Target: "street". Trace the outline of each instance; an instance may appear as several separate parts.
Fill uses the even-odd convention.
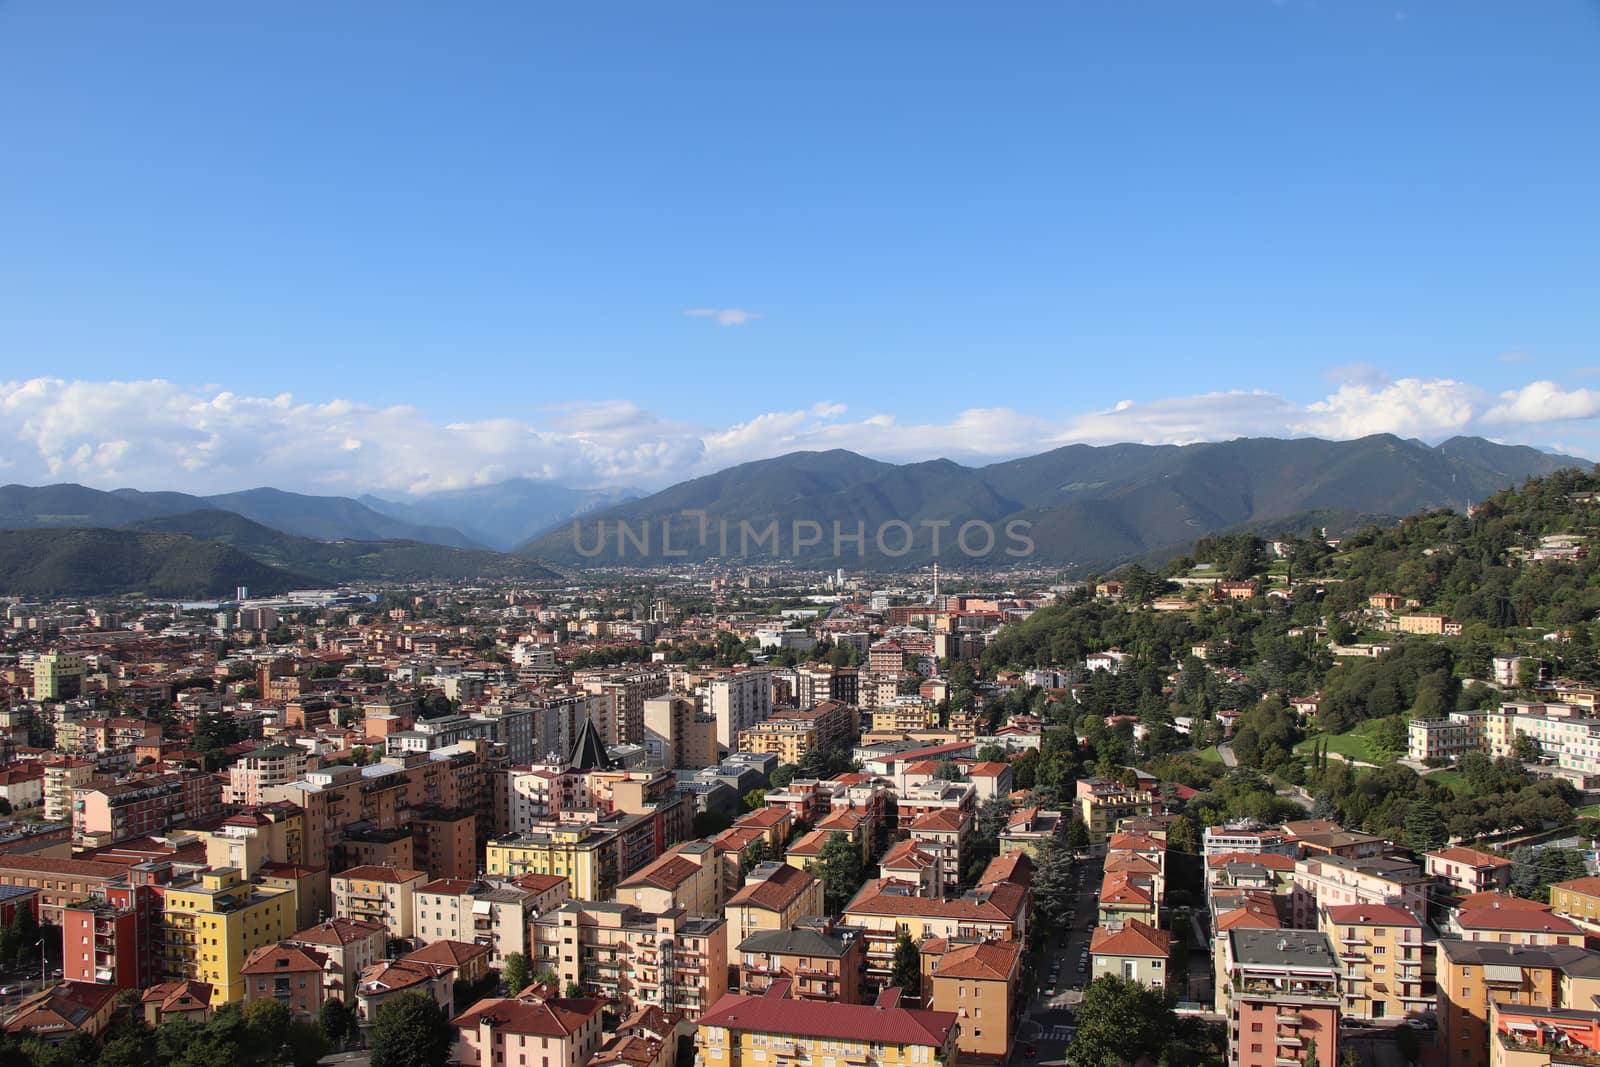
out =
[[[1080,878],[1075,894],[1074,915],[1064,932],[1053,936],[1038,964],[1039,989],[1029,1004],[1022,1022],[1011,1063],[1024,1064],[1030,1062],[1024,1053],[1030,1045],[1037,1049],[1031,1062],[1042,1064],[1063,1064],[1074,1030],[1071,1006],[1081,999],[1081,991],[1091,977],[1090,971],[1078,972],[1078,965],[1083,953],[1088,949],[1092,935],[1087,925],[1097,920],[1097,897],[1103,873],[1103,857],[1080,860],[1075,866]],[[1053,996],[1045,991],[1051,987],[1049,975],[1052,961],[1060,967]]]

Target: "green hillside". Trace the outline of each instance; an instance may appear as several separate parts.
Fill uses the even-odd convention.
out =
[[[231,547],[178,534],[99,529],[58,529],[50,530],[0,530],[0,593],[31,597],[143,594],[154,597],[195,598],[228,595],[240,584],[267,595],[316,583],[312,577],[267,565]]]

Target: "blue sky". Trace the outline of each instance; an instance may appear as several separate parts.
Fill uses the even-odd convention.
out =
[[[428,489],[527,473],[579,484],[655,484],[757,455],[838,444],[888,458],[998,458],[1070,440],[1192,440],[1252,434],[1475,433],[1600,456],[1600,211],[1600,2],[1110,1],[1042,4],[411,4],[0,4],[0,408],[0,479],[180,488]]]

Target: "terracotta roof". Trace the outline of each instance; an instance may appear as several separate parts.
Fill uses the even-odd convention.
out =
[[[830,1003],[825,1007],[784,997],[726,994],[700,1018],[699,1025],[739,1030],[861,1042],[871,1040],[887,1044],[902,1044],[944,1047],[957,1021],[955,1013],[913,1010],[904,1008]]]
[[[763,808],[752,812],[736,820],[735,828],[745,828],[758,827],[769,828],[793,819],[788,811],[778,808]]]
[[[1590,877],[1574,879],[1551,885],[1552,890],[1563,890],[1580,894],[1594,896],[1600,896],[1600,877]]]
[[[1019,849],[1002,854],[989,861],[979,878],[979,886],[985,886],[1001,882],[1008,882],[1024,887],[1031,886],[1035,864],[1033,858],[1028,852]]]
[[[326,964],[326,957],[320,952],[291,945],[273,944],[260,947],[249,954],[239,973],[249,975],[312,971],[321,972]]]
[[[190,1012],[209,1009],[213,987],[208,983],[190,980],[159,983],[143,991],[141,1004],[157,1003],[159,1014]]]
[[[563,876],[534,873],[527,873],[511,879],[512,883],[520,887],[540,892],[545,892],[568,880]]]
[[[83,1031],[91,1023],[95,1015],[117,996],[119,990],[114,985],[78,982],[69,980],[25,997],[5,1023],[5,1030],[10,1033],[24,1033],[32,1031]]]
[[[1499,930],[1581,936],[1582,932],[1576,925],[1557,915],[1518,909],[1489,908],[1461,911],[1455,918],[1455,923],[1463,929]]]
[[[1254,904],[1248,904],[1243,907],[1219,913],[1216,923],[1216,928],[1219,932],[1239,928],[1268,929],[1278,929],[1282,927],[1282,921],[1275,909],[1262,907]]]
[[[334,876],[337,879],[374,881],[397,884],[428,877],[426,872],[412,869],[375,865],[364,865],[345,870]]]
[[[1421,926],[1420,920],[1410,912],[1402,908],[1388,905],[1355,904],[1330,907],[1326,909],[1329,917],[1338,925],[1354,926],[1365,925],[1390,926]]]
[[[1108,855],[1105,861],[1104,870],[1108,872],[1122,872],[1147,875],[1161,873],[1161,867],[1154,861],[1138,853],[1121,852]]]
[[[1426,853],[1426,856],[1475,867],[1493,867],[1510,866],[1513,862],[1505,857],[1464,847],[1453,847]]]
[[[935,963],[932,973],[937,977],[982,980],[995,980],[1008,981],[1018,967],[1023,946],[1020,942],[1010,941],[1000,942],[986,941],[981,943],[961,946],[945,952]]]
[[[376,932],[386,933],[386,926],[375,921],[335,917],[296,933],[286,940],[302,943],[343,946],[372,935]]]
[[[1015,922],[1022,911],[1028,893],[1024,887],[1011,882],[998,882],[962,897],[950,899],[933,899],[883,891],[887,884],[886,879],[867,884],[845,908],[846,914],[943,917],[993,922]]]
[[[807,833],[786,847],[785,854],[792,856],[818,856],[835,831],[817,829]]]
[[[431,881],[417,887],[415,892],[440,895],[459,896],[471,890],[476,883],[472,880],[443,878]]]
[[[1092,954],[1125,957],[1165,957],[1169,954],[1171,937],[1169,933],[1137,920],[1128,920],[1120,930],[1111,930],[1103,927],[1095,930],[1092,937],[1090,950]]]
[[[0,855],[0,871],[24,871],[36,874],[65,875],[93,879],[107,879],[126,874],[126,867],[121,864],[98,861],[63,859],[6,853]]]
[[[431,942],[424,946],[400,958],[405,961],[413,961],[453,968],[458,968],[476,959],[489,955],[490,951],[489,946],[444,939]]]
[[[810,873],[788,865],[779,865],[761,881],[749,881],[727,902],[728,906],[741,905],[750,905],[771,910],[782,910],[799,898],[817,879]]]
[[[1009,768],[1009,764],[1001,761],[986,761],[973,764],[967,768],[968,777],[997,777],[1001,775]]]
[[[496,1031],[548,1037],[569,1038],[603,1010],[603,1001],[587,998],[561,998],[542,1001],[516,998],[494,998],[479,1001],[463,1014],[452,1020],[452,1025],[462,1029],[478,1027],[481,1021],[490,1019]]]
[[[1102,905],[1107,903],[1126,904],[1153,904],[1153,894],[1135,883],[1131,877],[1121,872],[1111,872],[1103,880],[1100,900]]]
[[[1496,890],[1491,890],[1462,896],[1455,904],[1456,909],[1463,912],[1486,908],[1499,908],[1503,910],[1517,910],[1547,912],[1551,910],[1551,905],[1532,901]]]
[[[1107,844],[1108,852],[1127,851],[1143,852],[1147,851],[1166,852],[1166,846],[1162,841],[1144,834],[1134,833],[1117,833],[1110,836]]]
[[[919,815],[909,824],[910,831],[957,833],[968,823],[969,817],[966,813],[949,809],[939,809]]]
[[[934,858],[921,850],[915,841],[907,840],[896,842],[885,854],[879,863],[880,869],[920,869],[931,865],[935,862]]]
[[[636,886],[651,886],[669,890],[676,889],[702,870],[700,864],[680,854],[668,853],[658,858],[617,884],[619,889]]]

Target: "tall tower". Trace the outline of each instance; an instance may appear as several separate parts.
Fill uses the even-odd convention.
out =
[[[933,599],[936,608],[938,606],[939,598],[939,566],[936,561],[933,565]]]

